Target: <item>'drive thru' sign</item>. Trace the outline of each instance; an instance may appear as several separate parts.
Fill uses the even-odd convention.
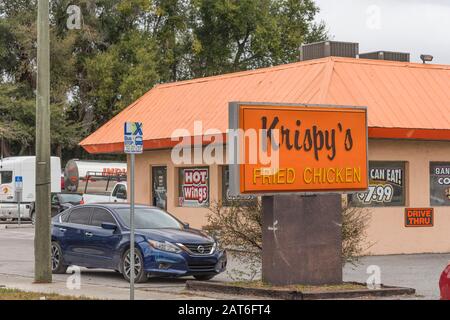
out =
[[[240,132],[236,134],[235,142],[236,157],[232,181],[234,193],[265,194],[284,192],[363,191],[368,189],[367,128],[367,109],[362,107],[320,106],[246,103],[230,103],[230,128]]]
[[[405,226],[408,227],[433,227],[434,225],[434,209],[432,208],[406,208],[405,211]]]

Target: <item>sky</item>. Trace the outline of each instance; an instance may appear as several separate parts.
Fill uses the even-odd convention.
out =
[[[407,52],[411,53],[411,62],[421,62],[420,54],[430,54],[434,56],[433,64],[450,64],[450,0],[316,0],[316,4],[320,7],[321,11],[317,17],[318,21],[323,20],[327,25],[331,40],[355,42],[359,43],[361,53],[381,50]]]

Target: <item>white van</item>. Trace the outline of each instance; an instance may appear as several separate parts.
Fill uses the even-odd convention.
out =
[[[18,219],[18,205],[15,192],[15,179],[18,175],[22,177],[23,185],[21,208],[21,218],[25,219],[34,220],[34,204],[36,195],[35,184],[36,184],[35,177],[36,166],[35,163],[36,160],[34,156],[27,156],[23,157],[13,157],[5,158],[0,160],[0,220],[13,219]],[[59,157],[51,157],[51,191],[56,193],[61,192],[61,162]]]

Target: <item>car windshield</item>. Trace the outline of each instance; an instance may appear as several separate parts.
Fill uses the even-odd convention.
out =
[[[154,208],[135,208],[135,229],[163,229],[167,228],[178,229],[183,229],[183,225],[177,220],[162,210]],[[116,209],[116,211],[126,226],[126,227],[130,227],[130,208],[125,208],[123,209]]]
[[[60,202],[61,203],[80,203],[82,198],[83,197],[79,194],[59,194]]]

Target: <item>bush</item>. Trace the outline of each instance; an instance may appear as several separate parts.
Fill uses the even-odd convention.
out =
[[[342,221],[342,258],[343,264],[348,263],[355,265],[358,263],[360,257],[368,250],[371,245],[367,243],[367,236],[366,232],[370,221],[371,216],[368,209],[357,207],[348,207],[343,208]]]
[[[220,245],[233,253],[241,265],[246,266],[245,271],[238,268],[233,269],[228,273],[232,278],[237,279],[249,278],[253,279],[260,273],[262,244],[262,208],[261,201],[256,201],[240,202],[236,201],[229,203],[229,206],[225,206],[220,202],[214,203],[210,208],[210,213],[208,216],[208,225],[203,228],[219,239]]]
[[[244,202],[235,201],[226,206],[219,202],[212,204],[208,217],[208,225],[204,227],[205,230],[218,238],[221,245],[231,251],[240,264],[245,266],[245,270],[233,269],[229,272],[231,277],[241,279],[245,277],[253,279],[260,273],[262,245],[262,209],[261,200],[256,201]],[[368,210],[363,208],[349,207],[343,208],[342,227],[342,258],[343,264],[347,263],[357,264],[359,257],[369,248],[366,245],[366,231],[370,218],[370,214]]]

